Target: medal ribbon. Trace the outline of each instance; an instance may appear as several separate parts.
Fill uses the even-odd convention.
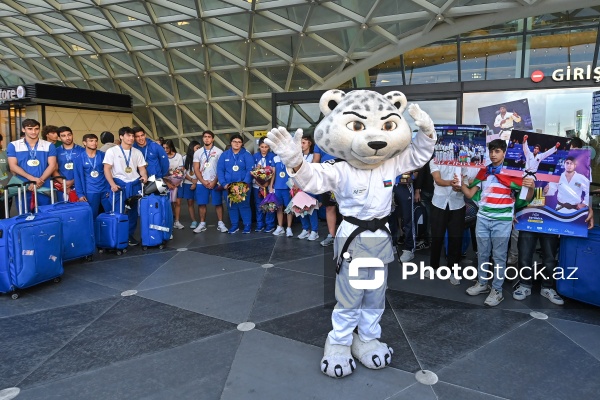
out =
[[[124,150],[122,147],[123,146],[119,146],[123,154],[125,160],[126,166],[128,169],[130,163],[132,152],[130,148],[129,158],[126,157]]]
[[[35,160],[36,158],[37,152],[37,148],[39,143],[39,139],[36,143],[33,149],[29,146],[28,142],[25,139],[23,140],[29,152],[30,158],[30,160]]]
[[[92,166],[92,171],[94,171],[96,167],[97,161],[97,154],[96,154],[93,159],[94,161],[92,165],[92,159],[88,157],[89,162]]]
[[[203,147],[203,152],[205,156],[205,160],[204,163],[201,163],[201,173],[206,168],[205,163],[206,165],[209,161],[210,157],[210,153],[213,147],[212,145],[211,148],[208,149],[208,152],[207,152],[205,147]]]

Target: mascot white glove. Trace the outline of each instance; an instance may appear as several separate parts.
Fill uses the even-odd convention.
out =
[[[301,144],[303,133],[302,129],[297,129],[293,137],[290,134],[285,127],[280,127],[278,128],[274,128],[268,133],[264,143],[266,143],[274,153],[278,155],[286,167],[290,168],[299,167],[303,162],[303,155]]]
[[[414,120],[417,127],[428,137],[433,138],[435,134],[435,129],[433,121],[427,113],[421,110],[417,104],[411,104],[408,108],[408,112]]]

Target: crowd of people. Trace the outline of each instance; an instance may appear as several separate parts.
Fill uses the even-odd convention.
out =
[[[118,130],[118,139],[110,132],[102,132],[99,137],[92,133],[84,134],[81,145],[74,143],[72,130],[66,126],[41,126],[38,121],[27,119],[22,122],[23,136],[0,151],[0,182],[3,186],[9,182],[29,182],[26,200],[30,205],[34,186],[40,194],[37,198],[39,205],[50,204],[49,192],[52,176],[63,176],[68,201],[89,202],[94,216],[112,209],[112,194],[121,191],[125,200],[139,193],[150,177],[163,178],[171,194],[175,229],[186,229],[181,222],[181,203],[185,199],[191,221],[189,228],[198,234],[207,231],[207,205],[214,206],[218,232],[232,234],[250,234],[255,220],[254,231],[293,238],[293,214],[283,212],[291,199],[288,171],[262,138],[254,155],[245,149],[243,136],[235,133],[229,137],[230,144],[224,151],[215,145],[215,134],[209,130],[202,133],[202,143],[191,140],[184,155],[178,154],[173,141],[160,138],[157,142],[150,139],[142,127],[124,127]],[[442,263],[442,251],[446,248],[446,266],[458,265],[464,256],[463,239],[466,227],[471,229],[472,243],[478,258],[479,278],[466,292],[470,295],[488,294],[484,302],[487,306],[495,306],[503,300],[504,267],[515,262],[520,269],[532,266],[538,240],[540,242],[543,264],[550,272],[555,268],[558,243],[558,235],[530,232],[516,233],[513,227],[515,209],[523,205],[512,184],[500,174],[507,147],[506,141],[498,139],[487,144],[491,163],[482,169],[461,167],[459,176],[455,165],[440,165],[432,160],[419,171],[411,171],[397,177],[393,189],[393,205],[390,211],[390,229],[400,262],[412,261],[415,251],[430,248],[429,265],[436,270]],[[336,233],[337,213],[334,193],[325,193],[318,196],[311,194],[325,210],[328,234],[320,243],[324,246],[332,245]],[[308,162],[317,163],[326,162],[334,158],[321,150],[309,134],[302,137],[303,158]],[[295,237],[311,241],[319,239],[317,210],[301,217],[302,232]],[[129,246],[140,244],[134,236],[138,220],[137,201],[125,201],[129,215]],[[541,294],[555,304],[564,304],[555,290],[551,272],[543,279]],[[250,190],[240,202],[227,201],[228,188],[243,181]],[[518,283],[512,297],[521,301],[531,294],[532,281],[525,279]],[[254,168],[270,166],[274,171],[272,178],[266,182],[256,182],[250,173]],[[276,212],[266,212],[260,205],[267,193],[272,193],[282,205]],[[521,191],[526,191],[529,200],[533,197],[534,179],[528,175],[517,180]],[[223,203],[228,207],[229,228],[225,225]],[[461,282],[456,275],[449,279],[455,286]],[[591,228],[593,216],[591,209],[587,220]]]

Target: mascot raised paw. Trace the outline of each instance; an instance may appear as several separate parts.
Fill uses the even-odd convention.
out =
[[[280,158],[297,186],[306,192],[315,193],[333,192],[343,219],[336,233],[334,248],[336,275],[335,295],[337,303],[332,314],[332,328],[326,339],[321,371],[330,377],[339,378],[350,375],[355,369],[355,358],[368,368],[381,369],[391,364],[393,350],[378,340],[381,336],[380,321],[384,311],[388,264],[394,261],[392,242],[387,219],[390,213],[394,183],[399,175],[419,169],[430,160],[436,140],[434,124],[428,114],[415,105],[408,106],[408,112],[420,130],[413,140],[411,129],[403,115],[407,105],[406,97],[401,92],[393,91],[384,95],[371,91],[353,91],[348,93],[338,90],[329,90],[321,97],[319,105],[325,117],[315,129],[315,143],[324,151],[337,158],[321,164],[308,163],[303,157],[301,145],[302,131],[298,129],[293,137],[284,127],[271,129],[265,141]]]

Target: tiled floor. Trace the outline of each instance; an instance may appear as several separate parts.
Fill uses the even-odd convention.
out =
[[[505,299],[495,310],[483,307],[484,296],[470,297],[463,293],[470,283],[465,281],[457,288],[446,281],[401,280],[397,263],[390,268],[386,310],[382,320],[383,338],[395,350],[391,367],[375,372],[359,365],[353,375],[341,380],[330,379],[318,371],[324,342],[330,328],[334,275],[330,261],[332,250],[316,243],[262,233],[231,235],[219,233],[213,225],[205,233],[193,234],[189,228],[175,232],[175,238],[165,250],[132,248],[125,255],[97,254],[93,262],[68,263],[62,283],[50,283],[25,291],[17,301],[0,295],[0,389],[19,387],[18,399],[310,399],[527,399],[600,399],[600,309],[569,300],[562,308],[540,297],[537,290],[524,303],[512,300],[509,281],[505,285]],[[414,374],[423,369],[435,372],[440,380],[432,387],[417,382]],[[242,332],[235,327],[246,320],[257,324],[254,330]],[[543,311],[549,318],[544,320],[531,318],[530,311]],[[416,262],[428,260],[427,250],[417,253]],[[125,297],[120,293],[136,289],[137,294]],[[323,222],[321,236],[326,236]]]

